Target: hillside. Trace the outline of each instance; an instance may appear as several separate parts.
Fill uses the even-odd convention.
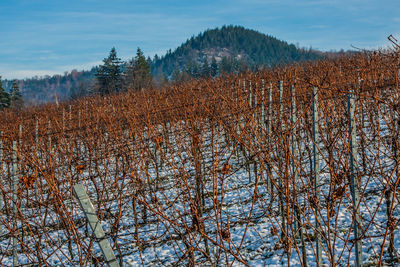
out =
[[[153,58],[152,73],[156,75],[162,74],[170,76],[177,69],[183,69],[190,65],[194,64],[203,65],[205,61],[210,65],[213,57],[220,64],[224,58],[233,59],[235,64],[240,67],[244,63],[248,66],[253,69],[259,66],[273,66],[282,63],[289,63],[295,61],[314,60],[322,57],[322,53],[310,50],[299,49],[294,45],[265,34],[238,26],[223,26],[223,27],[205,31],[197,36],[191,38],[172,52],[168,51],[165,56]]]

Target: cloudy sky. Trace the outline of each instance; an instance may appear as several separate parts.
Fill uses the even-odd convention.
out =
[[[103,58],[107,56],[111,48],[115,46],[120,57],[125,60],[135,55],[137,47],[141,48],[146,55],[163,54],[169,49],[174,49],[188,38],[210,28],[220,27],[224,25],[241,25],[304,47],[310,47],[325,51],[342,49],[347,50],[353,46],[370,49],[388,46],[387,36],[392,34],[400,39],[400,0],[232,0],[228,1],[216,0],[195,1],[147,0],[10,0],[0,0],[0,75],[8,79],[57,74],[74,69],[87,69],[100,63]]]

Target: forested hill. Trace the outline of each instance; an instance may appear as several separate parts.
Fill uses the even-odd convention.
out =
[[[156,56],[153,61],[152,68],[152,73],[157,76],[161,74],[171,76],[174,71],[195,68],[201,69],[204,62],[211,65],[213,56],[218,64],[232,65],[234,66],[221,66],[228,71],[236,70],[245,64],[249,67],[253,69],[260,66],[273,66],[282,63],[287,63],[295,61],[314,60],[322,57],[322,53],[320,52],[298,48],[294,45],[256,31],[239,26],[223,26],[223,27],[205,31],[197,36],[189,39],[183,44],[173,51],[169,50],[164,56],[160,57]]]

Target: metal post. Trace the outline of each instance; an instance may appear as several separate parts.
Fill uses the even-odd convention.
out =
[[[253,106],[255,108],[257,108],[257,83],[255,83],[254,90],[253,95],[254,93]]]
[[[79,132],[78,137],[78,143],[77,141],[78,152],[80,155],[81,151],[81,131],[82,133],[81,128],[81,112],[79,109],[78,114],[78,134]]]
[[[120,266],[117,260],[110,244],[103,230],[97,217],[96,212],[82,184],[78,184],[74,185],[73,189],[76,196],[90,226],[93,232],[100,247],[107,264],[111,267],[118,267]]]
[[[356,129],[354,116],[355,110],[355,96],[353,91],[351,90],[348,96],[349,127],[349,139],[350,147],[349,164],[351,192],[353,201],[354,222],[354,226],[353,228],[354,232],[355,244],[356,261],[355,266],[362,266],[362,242],[360,239],[360,224],[359,205],[360,199],[359,195],[358,182],[357,159]]]
[[[270,82],[270,85],[268,91],[268,111],[267,134],[268,146],[271,146],[272,137],[271,139],[272,131],[272,82]],[[267,183],[267,187],[270,191],[272,195],[272,189],[273,191],[271,176],[270,178],[271,172],[271,167],[269,163],[270,162],[267,162],[268,174]]]
[[[271,140],[270,135],[271,137],[272,131],[272,97],[272,82],[270,82],[270,85],[268,91],[268,120],[267,129],[268,141],[270,142]]]
[[[292,132],[291,136],[292,142],[292,157],[293,155],[292,164],[292,169],[294,181],[295,185],[296,185],[298,178],[298,174],[297,169],[295,165],[295,161],[297,158],[297,143],[295,132],[295,126],[294,126],[297,120],[297,116],[296,111],[297,113],[296,107],[294,91],[294,86],[293,84],[290,88],[291,100],[291,114]],[[296,190],[296,188],[293,189]]]
[[[37,151],[38,147],[38,138],[39,132],[38,134],[39,130],[38,124],[38,120],[36,117],[35,124],[35,148]]]
[[[51,126],[51,122],[49,119],[48,124],[48,139],[49,151],[51,151],[51,131],[50,133]]]
[[[244,79],[243,81],[243,94],[247,93],[246,92],[246,83]]]
[[[249,81],[249,87],[248,91],[249,97],[249,107],[251,110],[252,106],[252,92],[251,81]]]
[[[318,266],[322,266],[322,259],[321,238],[318,233],[318,229],[320,229],[320,223],[321,219],[319,211],[320,187],[319,189],[320,177],[320,157],[318,149],[319,140],[318,121],[319,121],[317,104],[318,104],[318,87],[313,87],[312,109],[313,115],[313,155],[314,161],[313,159],[314,180],[315,200],[316,226],[317,230],[316,235],[317,262]]]
[[[17,221],[17,204],[18,198],[17,194],[18,190],[17,186],[18,186],[17,164],[17,144],[14,140],[12,143],[12,162],[11,166],[12,184],[12,189],[13,193],[12,196],[13,212],[15,220],[14,223],[12,239],[13,255],[13,266],[18,266],[17,244],[17,242],[16,233],[18,228]]]
[[[260,114],[262,130],[264,131],[264,135],[266,130],[265,125],[265,114],[264,105],[265,99],[264,101],[265,87],[265,82],[263,78],[261,81],[261,92],[260,109]]]
[[[73,106],[69,105],[69,125],[71,125],[72,117],[72,107]]]
[[[22,144],[22,131],[23,133],[22,129],[22,125],[19,125],[19,146],[23,145]]]
[[[283,190],[281,175],[279,175],[278,178],[278,187],[279,185],[278,191],[279,203],[282,222],[282,235],[281,233],[282,238],[286,238],[284,235],[284,231],[286,231],[285,209],[284,205],[285,205]],[[278,120],[280,124],[280,128],[282,136],[283,136],[283,123],[282,119],[283,107],[282,101],[283,89],[283,81],[279,81],[279,116]],[[279,148],[278,152],[279,158],[282,158],[282,154],[283,140],[281,140],[280,148]],[[282,163],[281,159],[278,162],[278,166],[280,171],[283,172]]]
[[[65,132],[65,110],[63,107],[62,116],[62,131],[64,135]]]

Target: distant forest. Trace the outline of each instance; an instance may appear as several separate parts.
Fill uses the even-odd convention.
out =
[[[164,56],[155,55],[153,59],[147,58],[146,60],[150,67],[150,71],[153,77],[152,82],[153,86],[158,86],[164,83],[172,81],[180,82],[195,77],[214,77],[230,73],[236,73],[284,64],[296,61],[316,60],[324,57],[324,53],[310,49],[304,49],[253,30],[238,26],[222,26],[224,27],[209,30],[189,39],[173,51],[168,50]],[[98,83],[96,76],[99,70],[99,65],[88,71],[80,71],[74,70],[60,75],[37,77],[16,81],[22,93],[25,103],[40,103],[60,101],[78,97],[89,92],[94,92]],[[9,92],[14,81],[4,80],[2,86]],[[118,68],[123,72],[132,61],[121,62]]]

